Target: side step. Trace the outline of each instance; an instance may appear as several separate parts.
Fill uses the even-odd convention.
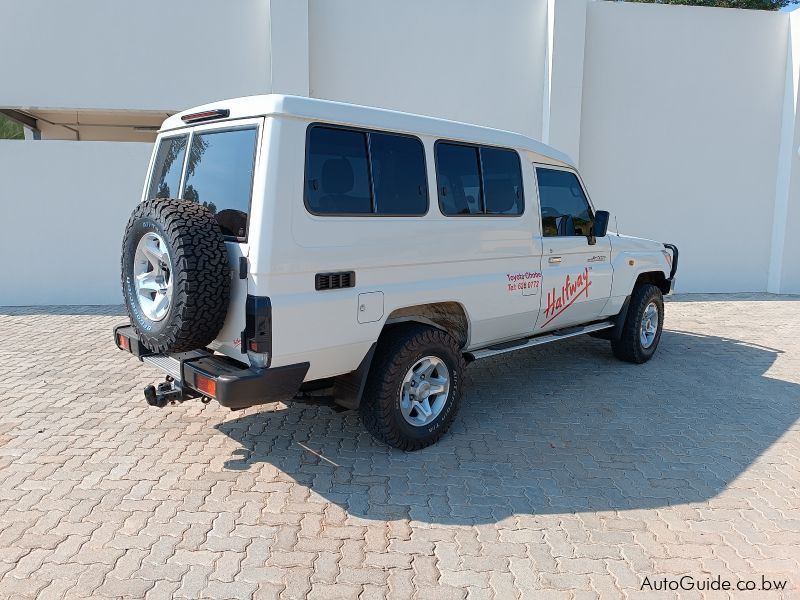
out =
[[[583,326],[573,327],[555,331],[541,336],[526,338],[517,341],[507,342],[488,347],[483,349],[471,351],[464,353],[468,360],[477,360],[505,353],[532,347],[576,336],[615,327],[613,322],[604,321]]]

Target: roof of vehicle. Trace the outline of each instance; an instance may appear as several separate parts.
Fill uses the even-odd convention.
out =
[[[188,126],[181,120],[182,116],[209,110],[224,109],[231,111],[227,120],[261,116],[281,116],[392,131],[403,133],[429,135],[441,138],[526,150],[568,165],[575,166],[569,156],[537,140],[517,133],[438,118],[378,108],[304,97],[274,94],[243,97],[219,101],[188,109],[166,119],[162,125],[161,132],[182,128]]]

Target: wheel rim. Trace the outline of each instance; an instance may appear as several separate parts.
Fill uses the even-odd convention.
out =
[[[401,400],[400,405],[402,414],[406,422],[416,427],[421,427],[430,423],[440,415],[446,403],[450,388],[450,373],[444,361],[434,356],[427,356],[418,360],[408,371],[401,386]]]
[[[172,303],[173,284],[171,260],[166,242],[161,236],[153,232],[148,232],[139,240],[134,257],[134,283],[138,302],[141,309],[147,318],[153,321],[160,321],[165,317]]]
[[[640,328],[640,340],[642,347],[649,348],[653,343],[657,334],[659,317],[658,308],[655,302],[650,302],[644,310]]]

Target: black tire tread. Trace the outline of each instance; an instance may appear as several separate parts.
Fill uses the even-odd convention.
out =
[[[648,361],[652,356],[660,340],[660,330],[663,324],[663,296],[661,290],[653,284],[645,283],[636,286],[633,291],[629,305],[627,316],[619,339],[611,341],[613,354],[622,361],[638,364]],[[659,305],[659,316],[660,320],[658,337],[649,349],[643,349],[639,340],[639,330],[641,315],[648,304],[655,299]]]
[[[448,430],[458,410],[461,399],[461,385],[465,363],[460,349],[455,339],[444,331],[429,326],[413,324],[391,328],[380,340],[367,380],[362,401],[359,409],[364,426],[378,440],[396,448],[407,451],[418,450],[433,444]],[[394,400],[401,382],[410,366],[410,361],[424,349],[438,347],[445,352],[456,366],[456,372],[450,375],[455,388],[450,399],[452,406],[446,419],[434,433],[423,439],[414,439],[405,435],[398,425],[394,408]]]
[[[206,207],[188,200],[153,199],[141,202],[131,214],[123,243],[123,249],[128,248],[132,225],[137,219],[148,218],[160,224],[167,236],[167,241],[173,254],[173,303],[168,317],[171,323],[157,335],[141,330],[133,317],[131,322],[146,347],[157,353],[180,352],[206,347],[214,340],[222,327],[227,315],[230,293],[230,277],[227,252],[221,230],[214,216]],[[128,297],[125,293],[126,308],[131,315]],[[122,284],[124,290],[126,274],[123,267]]]

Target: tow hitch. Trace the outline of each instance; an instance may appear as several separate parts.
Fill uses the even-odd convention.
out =
[[[181,388],[175,385],[174,378],[167,376],[165,381],[156,385],[149,385],[144,388],[144,396],[147,402],[151,406],[162,408],[171,402],[175,403],[186,399]]]
[[[204,404],[215,398],[220,405],[235,410],[266,403],[287,400],[293,397],[301,386],[310,366],[308,362],[268,368],[251,366],[223,355],[218,355],[206,348],[177,353],[159,354],[152,352],[143,345],[131,325],[125,324],[113,328],[116,347],[163,371],[166,376],[165,382],[147,386],[144,390],[145,399],[150,406],[163,407],[169,404],[176,404],[192,398],[201,398]]]
[[[149,385],[144,388],[144,396],[148,405],[162,408],[169,404],[174,404],[188,400],[188,399],[200,397],[204,404],[210,402],[210,398],[195,393],[191,390],[184,390],[181,386],[177,384],[173,377],[168,375],[163,382],[156,385]]]

